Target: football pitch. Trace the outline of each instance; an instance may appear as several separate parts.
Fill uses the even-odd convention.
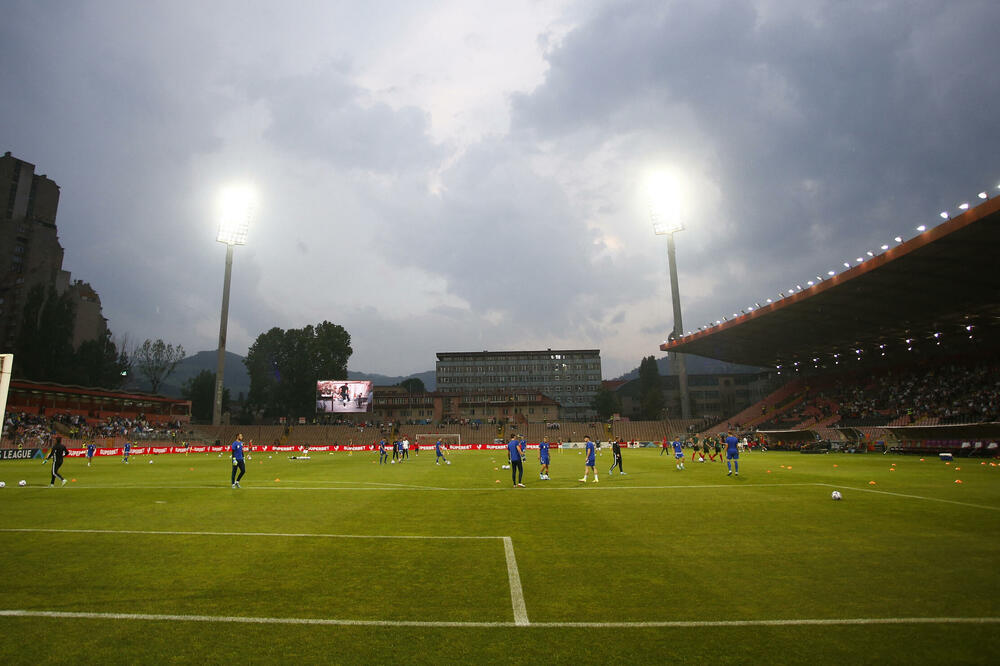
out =
[[[584,459],[576,450],[552,451],[551,481],[538,480],[537,452],[528,452],[523,488],[513,488],[503,452],[452,452],[452,464],[436,466],[430,450],[398,465],[377,465],[377,453],[314,453],[310,460],[290,460],[286,455],[253,453],[240,489],[231,489],[229,457],[207,454],[135,456],[128,466],[116,458],[66,459],[66,487],[48,488],[49,469],[38,461],[0,462],[0,550],[4,562],[0,594],[0,663],[156,663],[160,662],[483,663],[995,663],[1000,649],[1000,467],[985,461],[870,455],[743,454],[739,477],[726,477],[725,464],[687,462],[684,472],[657,449],[624,450],[625,476],[609,476],[610,451],[598,456],[599,483],[580,483]]]

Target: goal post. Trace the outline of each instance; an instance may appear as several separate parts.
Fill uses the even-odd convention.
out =
[[[446,447],[461,446],[461,435],[456,433],[419,433],[414,436],[414,443],[422,448],[427,447],[433,447],[439,438]]]

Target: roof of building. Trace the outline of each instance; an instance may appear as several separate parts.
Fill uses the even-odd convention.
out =
[[[969,351],[974,347],[996,349],[1000,334],[1000,197],[985,202],[843,272],[731,320],[659,346],[664,351],[688,353],[744,364],[772,368],[829,368],[909,358],[914,354]]]
[[[485,350],[481,352],[441,352],[437,353],[438,360],[442,360],[442,357],[480,357],[485,355],[503,357],[526,356],[539,356],[553,354],[577,354],[600,355],[600,349],[582,349],[560,350],[547,349],[548,350],[497,351],[492,352]]]

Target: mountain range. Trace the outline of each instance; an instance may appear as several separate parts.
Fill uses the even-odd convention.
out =
[[[215,373],[217,361],[216,350],[199,352],[182,360],[161,386],[160,392],[165,396],[181,397],[181,386],[204,370]],[[224,373],[225,384],[234,399],[248,395],[250,386],[250,378],[243,361],[245,357],[227,351]],[[688,374],[740,374],[762,372],[761,368],[739,365],[697,356],[686,355],[686,369]],[[407,379],[414,378],[420,379],[428,391],[436,390],[436,370],[431,370],[404,376],[392,376],[348,370],[348,380],[371,380],[375,386],[387,386],[396,385]],[[661,375],[675,374],[669,356],[656,359]],[[147,381],[136,378],[124,388],[147,391],[150,387]],[[639,371],[637,367],[616,379],[630,380],[638,377]]]

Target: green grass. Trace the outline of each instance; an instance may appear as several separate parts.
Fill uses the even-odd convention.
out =
[[[84,662],[458,662],[927,663],[992,663],[996,658],[1000,611],[1000,468],[964,460],[948,465],[932,458],[767,453],[744,455],[739,478],[727,477],[721,463],[689,463],[683,473],[656,450],[625,451],[626,477],[606,475],[610,454],[599,457],[600,484],[579,484],[583,459],[576,451],[554,452],[551,481],[538,481],[536,463],[527,464],[525,489],[513,489],[498,452],[454,452],[451,466],[435,466],[428,451],[401,465],[377,466],[375,454],[316,453],[309,461],[289,461],[285,454],[255,454],[240,490],[229,488],[229,458],[215,455],[136,457],[127,467],[114,458],[66,460],[64,475],[75,480],[63,488],[48,489],[48,468],[35,461],[0,462],[0,548],[4,570],[0,585],[0,610],[402,622],[403,626],[207,622],[101,617],[0,616],[1,663]],[[950,623],[573,627],[564,623],[830,620],[895,618],[993,618],[984,624]],[[342,537],[509,537],[516,559],[528,619],[534,626],[516,626],[503,539],[353,538]],[[450,626],[413,626],[414,621],[447,622]],[[844,501],[830,501],[833,488],[843,491]],[[13,531],[20,529],[96,531]]]

